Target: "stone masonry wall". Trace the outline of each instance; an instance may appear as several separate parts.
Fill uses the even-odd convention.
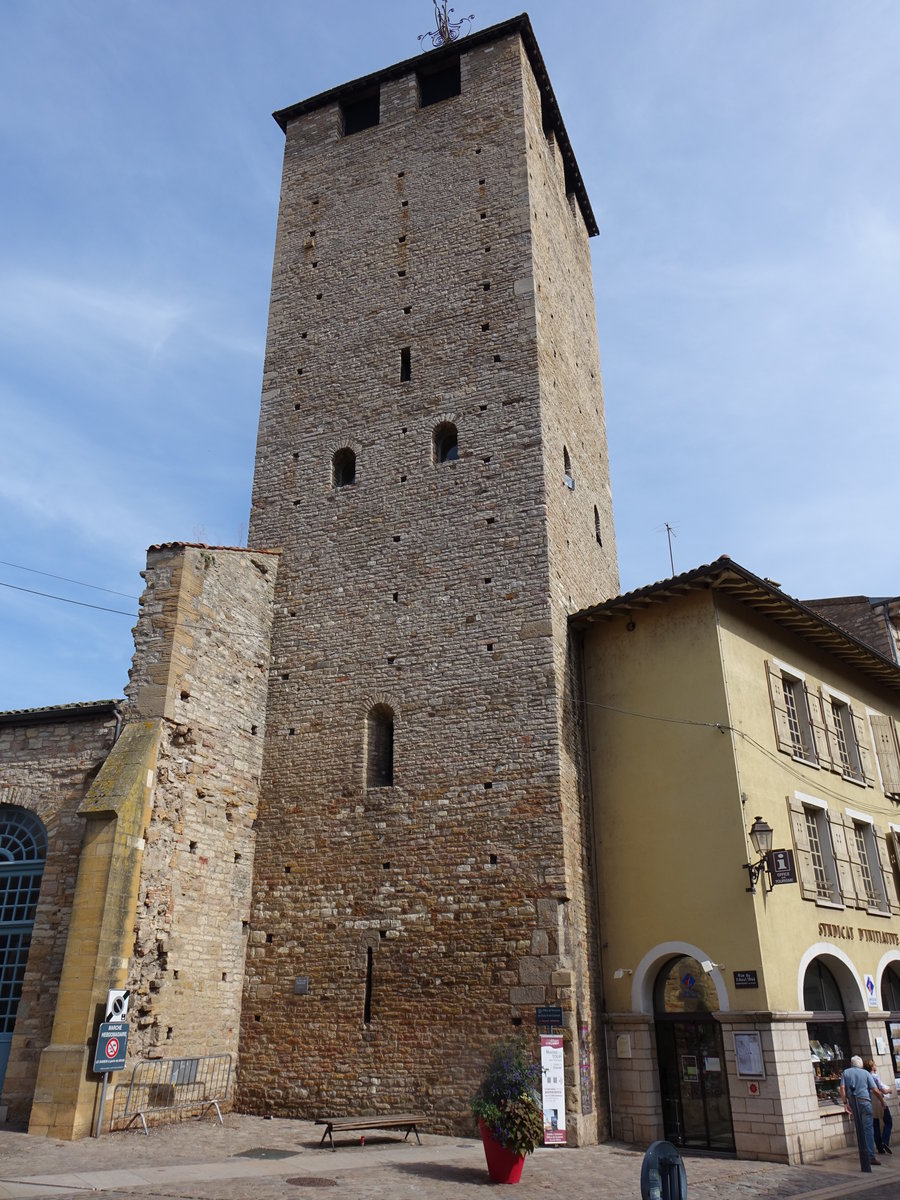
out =
[[[0,803],[24,807],[39,816],[47,830],[48,850],[2,1097],[12,1119],[19,1121],[28,1118],[41,1052],[50,1040],[59,979],[62,967],[85,821],[77,815],[78,806],[113,744],[116,716],[108,711],[93,715],[68,714],[49,721],[23,715],[14,723],[0,725]]]
[[[255,823],[265,724],[265,693],[269,656],[269,636],[277,555],[174,544],[149,551],[126,713],[128,719],[164,718],[149,823],[144,849],[129,986],[132,991],[130,1056],[146,1058],[236,1052],[250,901]]]
[[[557,137],[546,130],[541,92],[531,71],[523,70],[538,362],[541,392],[542,442],[549,558],[547,585],[551,601],[556,687],[555,701],[560,743],[560,803],[564,845],[565,880],[562,891],[566,938],[564,966],[572,971],[572,985],[565,997],[567,1111],[583,1124],[578,1140],[593,1141],[607,1132],[605,1120],[597,1114],[606,1101],[600,1087],[606,1072],[604,1043],[592,980],[599,979],[597,912],[594,891],[590,793],[583,733],[583,707],[580,642],[568,633],[568,614],[618,594],[619,586],[589,239],[583,216],[570,190]]]
[[[568,865],[561,782],[565,631],[551,604],[544,442],[554,388],[544,382],[537,312],[524,76],[531,78],[518,35],[461,54],[461,95],[420,110],[414,74],[381,83],[380,125],[342,138],[336,102],[300,117],[288,125],[251,521],[251,545],[281,547],[242,1042],[239,1102],[246,1109],[283,1114],[423,1109],[443,1128],[462,1127],[488,1042],[518,1026],[534,1040],[534,1005],[564,1000],[571,1011],[571,969],[584,953],[572,949],[566,896],[576,899],[575,944],[584,939],[588,920],[581,860]],[[367,713],[378,703],[394,712],[394,785],[366,788],[363,742]],[[431,435],[442,421],[458,427],[459,461],[435,463]],[[356,453],[355,483],[333,487],[331,457],[344,446]],[[588,248],[582,228],[563,257],[581,287],[590,269],[572,265]],[[600,400],[596,382],[582,419],[589,424]],[[584,362],[597,366],[594,334]],[[566,298],[554,320],[568,321]],[[400,371],[408,348],[409,379]]]

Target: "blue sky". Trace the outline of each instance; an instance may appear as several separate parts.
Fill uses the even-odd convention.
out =
[[[685,570],[725,552],[799,596],[900,593],[896,532],[900,282],[900,6],[893,0],[598,0],[535,0],[529,11],[599,223],[593,262],[622,586],[627,590],[670,574],[663,522],[675,526],[675,570]],[[0,26],[0,581],[135,613],[147,544],[178,539],[235,544],[246,532],[283,142],[271,111],[418,52],[417,34],[434,26],[428,0],[387,3],[208,0],[3,0]],[[127,616],[78,607],[0,586],[0,709],[119,696],[128,675],[132,623]],[[476,29],[515,15],[518,7],[481,0]],[[20,566],[112,589],[101,593],[21,570]]]

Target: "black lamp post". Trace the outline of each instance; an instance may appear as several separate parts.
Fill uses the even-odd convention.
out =
[[[748,870],[750,877],[750,886],[745,889],[750,894],[756,894],[756,884],[762,871],[765,869],[767,856],[772,849],[773,831],[764,819],[757,815],[749,833],[754,852],[760,856],[757,862],[744,864],[743,868]]]

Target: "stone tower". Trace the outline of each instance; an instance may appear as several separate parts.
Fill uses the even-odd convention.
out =
[[[604,1134],[602,1046],[592,981],[597,950],[589,822],[578,741],[578,656],[569,645],[567,614],[617,593],[618,584],[589,250],[596,224],[530,23],[525,15],[277,112],[286,140],[250,532],[251,547],[281,548],[242,1030],[239,1101],[242,1107],[282,1114],[424,1110],[444,1129],[464,1119],[488,1043],[518,1026],[535,1040],[535,1005],[558,1004],[565,1012],[569,1141],[591,1141]]]

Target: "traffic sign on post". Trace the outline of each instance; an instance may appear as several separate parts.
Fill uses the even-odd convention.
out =
[[[129,1027],[126,1021],[102,1022],[99,1030],[93,1066],[94,1072],[103,1073],[122,1070],[125,1066]]]

